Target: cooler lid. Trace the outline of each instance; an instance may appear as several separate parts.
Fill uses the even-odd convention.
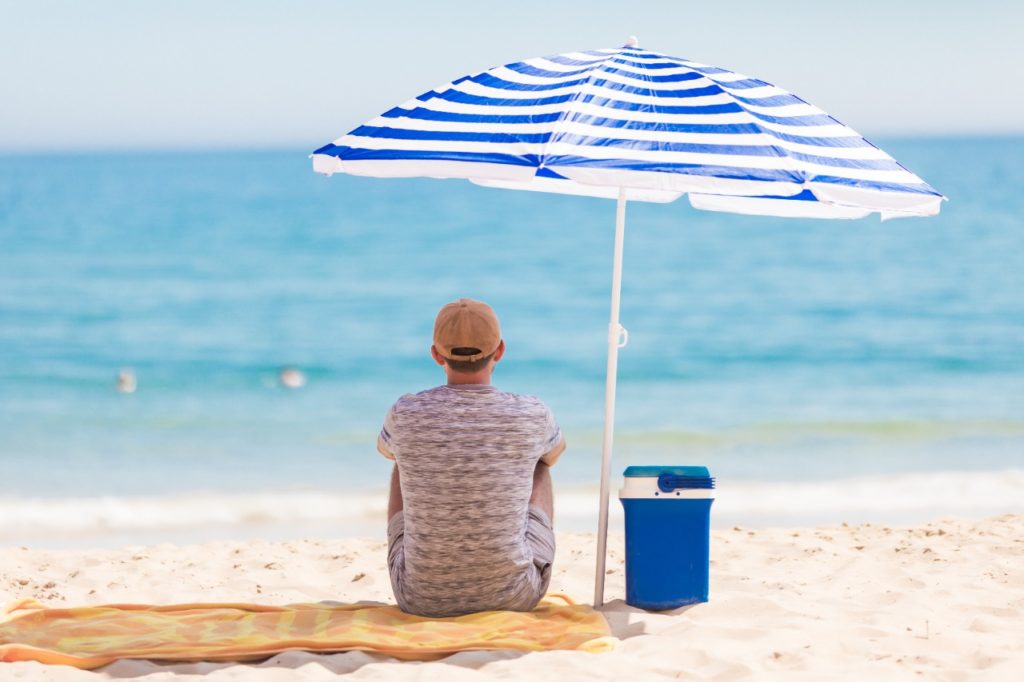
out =
[[[624,472],[627,487],[631,487],[629,483],[629,479],[648,478],[655,478],[657,482],[657,488],[663,492],[668,493],[678,490],[711,489],[715,488],[715,479],[711,477],[708,468],[700,466],[630,466]]]
[[[710,478],[710,473],[707,467],[699,466],[630,466],[625,469],[623,476],[628,477],[658,477],[664,474],[676,477]]]

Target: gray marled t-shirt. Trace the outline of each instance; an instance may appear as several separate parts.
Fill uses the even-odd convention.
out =
[[[408,603],[423,605],[425,611],[469,611],[493,608],[497,597],[521,593],[528,583],[533,559],[526,538],[528,503],[532,490],[533,472],[540,458],[552,465],[564,449],[564,440],[551,412],[539,398],[503,392],[488,384],[446,385],[401,397],[388,412],[378,443],[378,449],[398,464],[404,507],[404,540],[405,566],[403,592]]]

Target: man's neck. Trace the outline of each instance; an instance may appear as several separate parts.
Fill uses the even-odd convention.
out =
[[[491,384],[491,377],[492,373],[489,371],[485,371],[473,373],[468,373],[449,371],[445,374],[447,374],[448,385],[465,385],[469,384],[486,385]]]

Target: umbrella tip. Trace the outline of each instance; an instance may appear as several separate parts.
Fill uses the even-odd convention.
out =
[[[638,47],[639,43],[636,36],[630,35],[625,43],[625,47],[629,47],[634,48]]]

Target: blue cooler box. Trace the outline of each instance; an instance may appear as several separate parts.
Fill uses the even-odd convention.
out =
[[[624,485],[619,494],[625,514],[626,588],[626,601],[629,605],[650,610],[665,610],[708,600],[710,511],[714,495],[714,481],[706,467],[686,466],[629,466],[624,473]]]

